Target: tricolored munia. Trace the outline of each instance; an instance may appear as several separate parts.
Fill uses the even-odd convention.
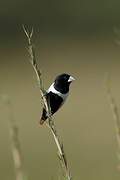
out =
[[[64,73],[65,74],[58,75],[55,80],[46,92],[46,98],[48,102],[49,100],[49,103],[51,111],[51,115],[53,115],[64,103],[68,96],[69,92],[69,87],[71,83],[71,82],[75,80],[71,75]],[[43,107],[42,116],[40,120],[40,124],[42,125],[48,117],[47,114],[45,107],[44,109]]]

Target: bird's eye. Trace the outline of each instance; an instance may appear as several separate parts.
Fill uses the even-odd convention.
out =
[[[67,80],[67,77],[63,76],[65,77],[62,79]]]
[[[64,77],[64,81],[68,81],[68,78],[66,77]]]

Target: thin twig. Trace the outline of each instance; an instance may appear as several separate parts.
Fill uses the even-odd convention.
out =
[[[62,169],[63,168],[66,179],[66,180],[70,180],[72,179],[71,176],[68,166],[67,160],[64,152],[63,144],[61,144],[57,131],[55,127],[54,121],[52,120],[50,107],[45,95],[46,93],[46,92],[43,85],[42,76],[41,78],[42,74],[41,72],[38,68],[38,67],[35,54],[35,50],[32,43],[33,29],[33,27],[31,32],[27,32],[29,31],[23,26],[23,29],[26,36],[28,40],[28,50],[30,57],[30,61],[33,68],[35,72],[37,77],[37,81],[39,86],[40,92],[43,100],[44,106],[45,106],[48,118],[48,122],[47,120],[46,123],[47,126],[50,130],[54,138],[54,140],[56,144],[58,151],[59,158],[62,165]]]
[[[11,147],[13,158],[14,165],[16,177],[16,180],[24,180],[25,176],[23,170],[23,161],[22,157],[21,146],[19,136],[19,129],[15,119],[13,115],[13,110],[11,101],[8,96],[2,96],[2,99],[9,111],[9,127],[11,142]]]
[[[117,142],[118,146],[118,158],[120,162],[120,118],[118,109],[115,99],[112,94],[111,89],[110,81],[111,83],[110,79],[111,78],[107,76],[107,82],[106,80],[107,90],[107,94],[111,108],[112,112],[115,125],[116,135]]]

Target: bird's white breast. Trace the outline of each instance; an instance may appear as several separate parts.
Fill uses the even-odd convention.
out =
[[[58,95],[59,96],[64,100],[62,101],[65,101],[68,95],[68,93],[64,94],[63,94],[55,89],[54,86],[54,82],[49,88],[47,91],[49,94],[49,92],[53,92],[53,93]]]

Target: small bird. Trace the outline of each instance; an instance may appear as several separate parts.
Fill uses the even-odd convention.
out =
[[[49,88],[46,93],[46,97],[47,101],[49,100],[50,107],[51,111],[51,115],[53,115],[64,103],[68,96],[69,92],[69,87],[71,83],[71,82],[75,80],[71,75],[64,73],[62,74],[57,76],[55,80]],[[47,114],[45,107],[44,107],[42,112],[42,116],[40,120],[40,124],[42,125],[48,117]]]

